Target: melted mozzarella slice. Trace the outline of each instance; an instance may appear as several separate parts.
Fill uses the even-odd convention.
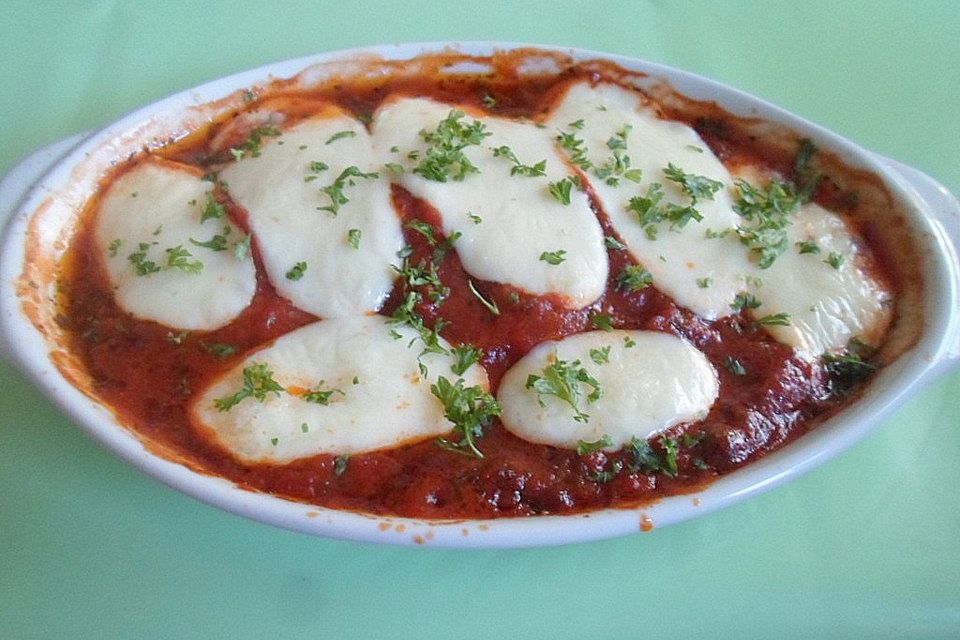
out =
[[[413,172],[427,147],[419,131],[433,132],[450,113],[452,106],[425,99],[402,99],[386,104],[376,115],[374,135],[378,146],[390,160],[405,167],[399,183],[416,196],[429,202],[439,211],[445,235],[462,234],[455,246],[466,271],[479,279],[509,284],[537,295],[560,294],[569,306],[577,308],[591,304],[603,293],[609,268],[601,228],[584,193],[572,188],[569,205],[565,205],[549,193],[549,184],[559,182],[571,173],[553,145],[551,133],[530,123],[467,115],[460,121],[465,125],[479,119],[490,134],[478,145],[467,146],[462,151],[480,171],[461,180],[433,181]],[[492,149],[508,146],[519,162],[530,167],[545,160],[545,176],[510,175],[515,163],[505,155],[495,156]],[[557,265],[540,258],[546,252],[557,256]],[[411,151],[420,153],[416,161],[407,156]]]
[[[806,204],[791,217],[792,224],[786,228],[790,247],[767,269],[759,271],[762,283],[755,295],[763,304],[752,312],[755,317],[783,313],[789,314],[789,326],[767,325],[767,330],[779,341],[815,356],[829,350],[844,348],[852,337],[858,337],[869,344],[878,344],[890,318],[889,295],[863,268],[866,257],[861,254],[853,237],[840,217],[815,204]],[[813,242],[821,252],[801,254],[796,243],[803,241]],[[828,264],[832,253],[838,268]]]
[[[440,375],[456,380],[449,367],[455,362],[450,355],[426,354],[418,361],[422,346],[413,330],[404,326],[392,326],[380,315],[355,318],[322,320],[294,331],[276,340],[272,345],[255,352],[200,393],[192,408],[195,424],[244,463],[266,462],[283,463],[318,454],[349,454],[397,446],[448,432],[453,426],[445,419],[443,405],[429,390]],[[214,400],[231,396],[243,388],[243,369],[255,364],[265,364],[285,392],[268,394],[263,402],[247,397],[226,411],[217,410]],[[465,385],[487,387],[486,372],[475,364],[464,374]],[[306,391],[315,390],[335,391],[325,405],[303,399]],[[420,361],[428,368],[428,379],[422,379],[419,370]],[[390,335],[391,329],[402,335],[398,340]]]
[[[561,130],[583,141],[581,148],[593,167],[584,172],[614,227],[634,257],[652,274],[655,286],[698,314],[711,319],[731,314],[730,304],[737,292],[744,288],[745,277],[754,270],[745,250],[732,231],[719,238],[706,238],[707,228],[718,233],[736,228],[738,217],[732,209],[731,191],[734,183],[729,173],[694,130],[681,123],[659,119],[653,111],[641,104],[638,94],[613,85],[592,86],[582,82],[571,87],[548,121],[552,130]],[[635,214],[627,209],[631,198],[646,195],[651,184],[660,183],[664,196],[660,203],[687,206],[691,201],[677,183],[666,178],[664,170],[670,162],[685,172],[722,182],[724,186],[710,199],[700,199],[695,207],[704,218],[699,222],[692,220],[682,227],[671,229],[669,221],[656,224],[657,238],[651,239]],[[610,163],[614,153],[607,142],[617,143],[626,128],[625,147],[620,153],[630,159],[629,169],[641,169],[642,175],[639,184],[621,176],[614,185],[597,175],[596,168]]]
[[[377,178],[346,175],[342,172],[379,173],[381,164],[374,154],[369,136],[361,124],[337,109],[332,108],[285,131],[280,137],[264,138],[259,156],[248,155],[223,169],[221,177],[228,185],[231,196],[249,212],[249,225],[256,239],[268,277],[279,293],[300,308],[323,317],[349,317],[378,310],[392,287],[394,273],[391,267],[403,242],[400,224],[390,202],[390,184],[382,175]]]
[[[213,184],[203,180],[195,169],[171,162],[153,159],[140,164],[116,180],[104,194],[96,222],[95,236],[118,304],[133,315],[179,329],[213,330],[229,322],[248,306],[256,289],[255,267],[252,258],[238,259],[233,248],[244,236],[243,232],[229,221],[212,199]],[[204,215],[210,205],[221,215]]]
[[[574,335],[561,340],[540,343],[505,374],[497,395],[503,409],[502,422],[511,432],[528,441],[566,448],[576,448],[578,441],[594,442],[605,436],[610,436],[613,450],[621,448],[634,437],[645,438],[679,423],[703,419],[718,395],[718,380],[715,370],[702,353],[683,340],[665,333],[645,331],[598,331]],[[538,396],[536,391],[527,387],[528,375],[544,376],[544,368],[563,360],[570,366],[577,360],[599,384],[603,396],[590,404],[586,399],[593,389],[588,384],[578,383],[580,390],[579,410],[589,415],[587,421],[577,421],[572,406],[553,395]],[[597,364],[590,355],[606,348],[608,362]]]

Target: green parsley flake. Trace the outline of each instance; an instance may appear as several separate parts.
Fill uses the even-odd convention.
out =
[[[175,247],[166,249],[167,258],[166,269],[172,269],[176,268],[185,273],[198,274],[203,270],[203,264],[198,260],[190,260],[192,254],[180,245]]]
[[[472,280],[468,280],[468,287],[471,292],[483,305],[492,315],[497,316],[501,313],[498,306],[495,301],[489,300],[482,295],[476,288]]]
[[[203,344],[204,350],[213,355],[219,358],[226,358],[236,354],[236,348],[232,345],[224,343],[213,343],[211,344]]]
[[[216,200],[211,192],[206,193],[206,203],[200,219],[201,224],[210,219],[216,219],[223,218],[226,213],[226,208]]]
[[[494,157],[505,157],[511,161],[514,165],[511,169],[510,176],[518,175],[528,177],[536,177],[545,176],[546,160],[541,161],[532,166],[521,163],[513,151],[505,145],[492,149]]]
[[[743,376],[747,373],[743,364],[737,359],[728,355],[723,364],[726,369],[736,376]]]
[[[201,242],[191,238],[189,240],[193,245],[209,249],[217,252],[226,250],[228,245],[226,236],[218,234],[215,235],[209,240]]]
[[[279,137],[282,133],[269,119],[266,123],[253,129],[248,138],[241,146],[230,150],[235,160],[239,161],[245,157],[259,157],[260,155],[262,142],[264,137]]]
[[[836,270],[839,270],[843,264],[845,260],[844,256],[840,253],[836,252],[830,252],[827,259],[823,261],[829,265]]]
[[[474,364],[480,361],[483,354],[482,350],[470,344],[465,343],[453,348],[450,352],[456,361],[451,366],[451,371],[460,377]]]
[[[702,278],[696,278],[696,282],[699,288],[705,289],[710,287],[713,283],[712,278],[708,277],[704,277]]]
[[[604,241],[605,246],[610,249],[618,251],[623,251],[627,249],[626,245],[625,245],[616,238],[612,236],[605,236]]]
[[[351,456],[348,454],[343,454],[336,457],[334,464],[334,474],[339,477],[343,475],[347,470],[349,461]]]
[[[422,159],[412,171],[427,179],[438,182],[445,182],[449,180],[461,181],[471,174],[479,173],[479,169],[462,153],[465,147],[479,145],[483,139],[491,134],[482,122],[475,121],[469,124],[460,121],[466,116],[464,112],[455,109],[450,111],[447,117],[439,123],[434,131],[421,130],[420,135],[429,146],[424,153]],[[415,160],[420,156],[409,156]]]
[[[146,276],[161,271],[161,268],[154,262],[147,259],[147,253],[152,245],[149,243],[141,242],[138,246],[138,251],[131,253],[128,257],[128,261],[133,265],[138,276]]]
[[[580,410],[579,404],[583,391],[581,385],[587,385],[592,389],[586,398],[588,404],[595,402],[601,398],[603,393],[598,381],[588,373],[579,360],[569,362],[562,360],[558,360],[544,368],[540,376],[532,374],[528,376],[525,387],[536,392],[538,401],[541,406],[546,406],[542,396],[551,395],[570,405],[575,413],[574,419],[578,422],[585,423],[589,421],[589,415]]]
[[[799,241],[794,244],[798,247],[799,254],[820,254],[821,250],[819,246],[814,242],[810,241]]]
[[[541,253],[539,260],[544,261],[551,265],[555,266],[560,264],[565,261],[566,250],[557,250],[559,251],[549,252],[545,251]]]
[[[628,468],[633,472],[641,472],[647,474],[661,473],[670,477],[676,477],[678,472],[677,457],[679,447],[676,439],[665,436],[661,436],[658,440],[662,453],[654,449],[648,441],[634,437],[624,449],[629,457]]]
[[[578,455],[582,456],[591,454],[613,446],[613,442],[609,435],[605,434],[598,440],[593,442],[578,440],[576,450]]]
[[[353,228],[348,230],[347,243],[353,248],[359,250],[360,244],[362,233],[360,229]]]
[[[495,398],[480,386],[464,387],[464,381],[461,377],[453,385],[445,376],[440,376],[435,384],[431,386],[431,393],[443,403],[445,417],[453,423],[455,433],[461,434],[460,440],[456,442],[446,439],[440,439],[436,441],[439,446],[450,451],[483,459],[483,454],[476,445],[476,440],[482,437],[484,428],[497,416],[501,415],[502,408]]]
[[[683,170],[671,163],[668,163],[668,167],[662,171],[667,179],[679,184],[683,192],[691,198],[693,204],[696,204],[700,199],[713,200],[715,194],[723,187],[723,183],[719,181],[710,179],[704,176],[686,173]]]
[[[609,356],[611,348],[609,345],[601,348],[590,349],[589,354],[594,363],[601,365],[609,363]]]
[[[338,140],[346,138],[353,138],[357,136],[357,132],[350,130],[345,130],[333,134],[330,138],[326,140],[325,144],[329,145]]]
[[[305,261],[298,262],[286,272],[285,276],[288,280],[297,281],[301,279],[305,273],[308,265]]]
[[[747,309],[755,309],[762,305],[761,303],[756,297],[749,293],[745,292],[741,292],[736,294],[734,301],[729,306],[736,311],[741,311]]]
[[[775,326],[790,326],[790,315],[782,312],[781,313],[766,315],[758,319],[757,322],[762,325]]]
[[[234,255],[239,260],[245,260],[250,254],[252,236],[247,235],[234,246]]]
[[[640,265],[626,265],[616,279],[618,289],[629,293],[633,293],[643,289],[653,284],[653,278],[652,274]]]
[[[116,257],[119,250],[122,244],[122,240],[116,237],[108,246],[108,253],[110,257]]]
[[[334,394],[347,395],[341,390],[336,388],[325,390],[323,388],[325,381],[321,379],[316,388],[305,393],[301,396],[304,401],[322,405],[327,407],[330,403],[331,399]]]
[[[575,183],[573,179],[569,177],[565,177],[557,182],[552,182],[548,183],[548,191],[555,199],[565,206],[571,204],[571,190]]]
[[[600,314],[596,314],[590,317],[590,322],[592,326],[603,331],[610,332],[614,330],[612,316]]]
[[[273,373],[266,364],[254,363],[242,370],[243,381],[243,388],[235,394],[214,400],[214,406],[220,411],[227,411],[245,399],[251,397],[263,403],[271,392],[278,397],[285,389],[273,379]]]
[[[341,206],[348,203],[349,201],[344,192],[345,187],[355,185],[354,178],[365,179],[379,179],[379,174],[375,172],[363,173],[357,166],[349,166],[342,171],[332,184],[320,190],[330,198],[330,204],[326,206],[317,207],[318,210],[330,212],[335,217],[338,213]]]

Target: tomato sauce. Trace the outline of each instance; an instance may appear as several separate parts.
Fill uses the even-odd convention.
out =
[[[320,455],[283,465],[242,463],[194,430],[189,416],[188,401],[210,381],[243,360],[246,354],[299,327],[318,320],[279,296],[265,277],[255,241],[252,248],[259,278],[253,303],[232,323],[216,331],[185,333],[133,317],[116,305],[93,235],[90,210],[69,251],[62,280],[62,323],[71,336],[72,348],[86,366],[96,393],[131,429],[205,473],[225,477],[246,488],[337,509],[435,519],[486,518],[586,511],[611,506],[633,506],[702,487],[718,476],[751,461],[807,431],[842,402],[831,394],[825,369],[799,358],[740,313],[714,322],[700,318],[652,286],[630,293],[617,289],[616,276],[633,260],[626,251],[609,248],[610,274],[604,295],[588,308],[571,310],[551,296],[534,296],[505,285],[473,279],[463,269],[454,246],[437,266],[440,278],[451,293],[440,305],[425,297],[417,309],[429,327],[448,320],[440,334],[454,345],[466,342],[482,348],[493,394],[504,372],[536,344],[591,329],[591,317],[609,315],[615,328],[661,331],[685,338],[708,357],[720,376],[720,395],[703,422],[674,426],[665,436],[677,439],[676,473],[630,471],[626,452],[586,454],[522,441],[494,420],[477,442],[485,457],[478,459],[443,450],[432,440],[354,456],[338,471],[335,456]],[[532,80],[503,69],[494,76],[387,78],[326,85],[304,93],[280,83],[249,104],[249,108],[281,109],[291,122],[308,115],[313,106],[331,101],[366,119],[386,96],[403,93],[474,105],[497,115],[532,118],[547,110],[568,81],[599,78],[597,69],[571,67],[559,74]],[[228,125],[233,113],[190,138],[155,153],[205,168],[228,159],[209,146],[221,128]],[[717,155],[754,161],[787,172],[790,158],[764,157],[720,126],[702,123],[698,128]],[[404,224],[416,219],[433,226],[437,240],[444,240],[435,209],[394,184],[391,199]],[[422,234],[405,227],[412,262],[430,259],[435,249]],[[408,292],[399,280],[380,313],[389,316]],[[245,211],[218,192],[235,222],[245,227]],[[468,288],[468,280],[501,311],[493,315]],[[607,236],[617,236],[594,198],[594,210]],[[726,365],[732,357],[747,371],[739,376]],[[649,443],[654,452],[664,452],[664,440],[656,438]]]

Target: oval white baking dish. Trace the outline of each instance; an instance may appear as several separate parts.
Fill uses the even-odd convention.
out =
[[[673,497],[639,509],[609,509],[586,514],[477,521],[431,522],[330,510],[240,489],[226,480],[198,473],[152,452],[108,411],[72,384],[52,360],[57,345],[34,324],[38,315],[54,316],[47,296],[33,292],[28,296],[20,285],[27,255],[31,261],[57,261],[79,209],[111,163],[146,145],[162,144],[168,134],[200,125],[206,115],[239,98],[240,89],[299,74],[305,82],[372,56],[398,60],[450,49],[477,56],[520,46],[509,43],[442,43],[398,45],[334,52],[274,64],[218,80],[156,102],[96,132],[74,136],[37,151],[10,171],[0,185],[0,216],[11,216],[0,249],[0,311],[3,341],[9,356],[64,412],[103,445],[148,474],[185,493],[210,504],[256,520],[307,533],[362,541],[453,547],[507,547],[563,544],[622,535],[697,517],[772,488],[820,464],[852,445],[933,376],[960,363],[960,204],[945,188],[916,170],[878,156],[834,134],[756,98],[704,78],[656,64],[591,51],[537,47],[571,56],[574,60],[607,59],[629,70],[648,74],[651,87],[665,83],[692,99],[713,101],[734,115],[756,118],[808,138],[849,165],[878,175],[908,218],[921,254],[923,328],[910,347],[877,375],[860,399],[798,440],[744,468],[723,477],[699,493]],[[27,310],[27,298],[40,307]]]

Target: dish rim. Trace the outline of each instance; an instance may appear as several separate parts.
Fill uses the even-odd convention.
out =
[[[0,186],[0,214],[9,208],[13,214],[0,239],[0,333],[11,358],[57,406],[99,443],[146,474],[202,502],[275,526],[327,537],[371,542],[452,547],[518,547],[573,543],[606,538],[685,521],[763,493],[814,468],[852,446],[935,375],[960,363],[960,266],[957,259],[960,231],[951,227],[960,213],[960,204],[942,187],[941,201],[937,202],[937,184],[919,172],[882,158],[820,126],[730,86],[668,66],[631,57],[575,48],[508,42],[432,42],[352,48],[281,61],[220,78],[154,101],[91,133],[47,146],[12,168]],[[470,55],[487,55],[499,50],[529,49],[563,53],[579,60],[599,58],[665,80],[680,93],[698,99],[709,98],[735,114],[757,116],[808,136],[817,144],[838,154],[845,163],[877,174],[910,217],[922,245],[933,249],[923,263],[930,316],[917,343],[877,375],[859,399],[796,441],[716,480],[700,492],[670,497],[640,508],[605,509],[582,514],[436,522],[334,510],[241,489],[226,479],[200,473],[150,452],[109,410],[72,385],[50,360],[50,345],[21,309],[17,286],[23,268],[29,219],[44,200],[63,191],[71,172],[92,150],[148,121],[181,113],[196,105],[220,99],[240,89],[295,75],[312,65],[373,55],[394,60],[451,50]]]

